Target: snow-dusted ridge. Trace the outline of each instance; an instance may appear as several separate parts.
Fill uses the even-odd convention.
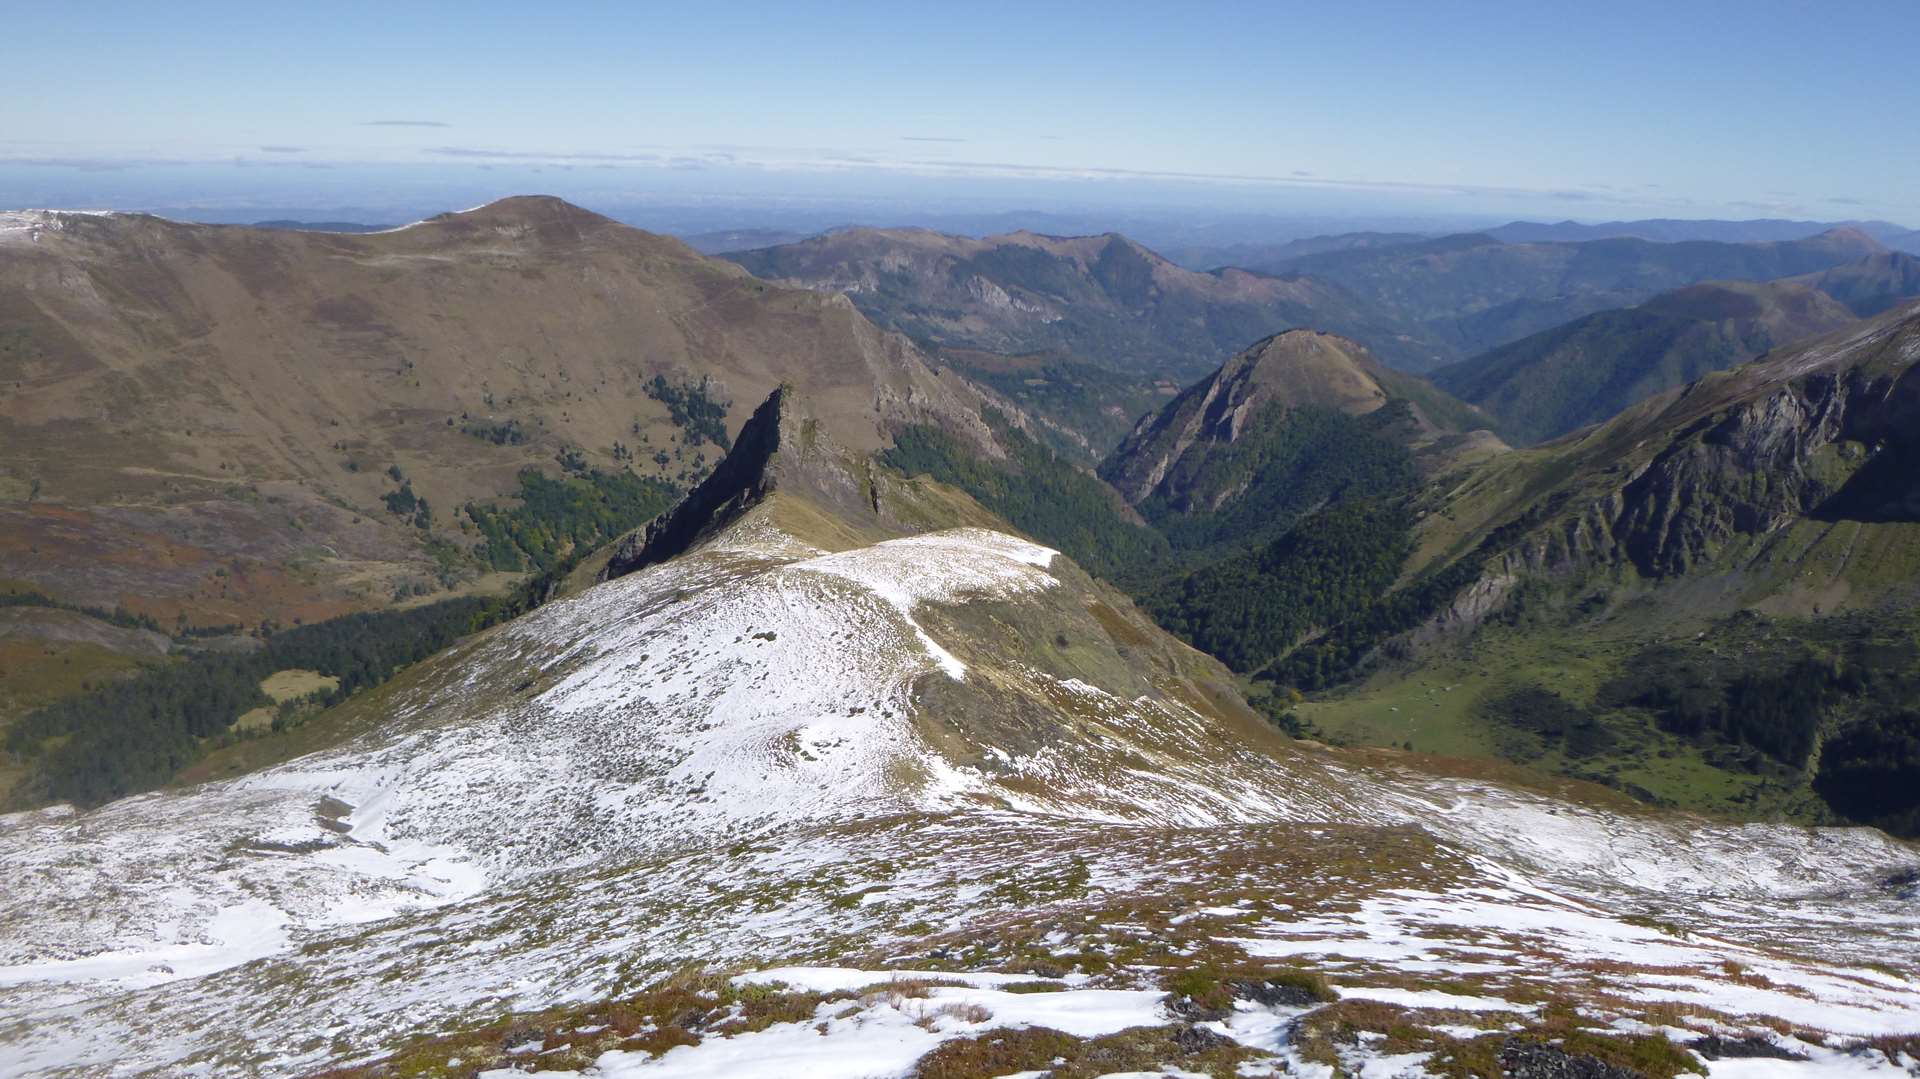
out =
[[[370,231],[362,235],[377,235],[401,232],[429,222],[433,218],[423,218],[388,228]],[[495,200],[437,216],[457,216],[469,214],[483,210],[501,200]]]
[[[1439,779],[1289,742],[1210,706],[1162,637],[1128,644],[1091,613],[1110,598],[1049,549],[989,530],[953,529],[827,552],[783,528],[775,507],[761,506],[698,551],[552,603],[403,678],[388,722],[351,743],[243,778],[125,800],[82,815],[58,808],[0,818],[0,1072],[294,1074],[501,1011],[608,997],[693,959],[741,968],[903,960],[1029,926],[1065,954],[1169,934],[1258,957],[1309,963],[1354,993],[1430,1008],[1437,992],[1407,979],[1469,978],[1454,1008],[1526,1017],[1522,988],[1578,986],[1597,1001],[1676,1001],[1848,1035],[1920,1028],[1920,911],[1885,879],[1920,865],[1912,849],[1871,831],[1723,825],[1573,806],[1486,783]],[[1129,1023],[1168,1021],[1150,984],[1089,983],[1022,1001],[969,973],[1004,1022],[1070,1021],[1078,1008]],[[646,1058],[610,1058],[601,1074],[707,1074],[757,1045],[810,1051],[820,1037],[804,1025]],[[872,1037],[902,1053],[966,1031],[871,1014],[827,1023],[847,1060]],[[1242,1008],[1218,1032],[1286,1059],[1290,1014]]]
[[[25,243],[37,244],[46,232],[58,232],[66,228],[68,219],[79,217],[99,217],[130,216],[120,211],[104,210],[62,210],[26,209],[22,210],[0,210],[0,245]]]

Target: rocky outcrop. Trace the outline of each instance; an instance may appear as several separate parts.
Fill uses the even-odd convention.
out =
[[[1771,532],[1811,512],[1835,492],[1832,479],[1815,466],[1818,452],[1843,437],[1852,387],[1847,379],[1819,375],[1704,419],[1679,435],[1622,493],[1622,512],[1615,529],[1626,554],[1643,574],[1654,577],[1679,575],[1706,562],[1733,535]]]
[[[1764,536],[1804,520],[1920,521],[1920,309],[1908,309],[1859,332],[1815,342],[1724,375],[1703,380],[1562,446],[1559,454],[1539,457],[1539,471],[1563,474],[1487,535],[1473,556],[1484,560],[1479,576],[1421,631],[1424,636],[1469,630],[1498,609],[1512,590],[1526,578],[1567,578],[1597,570],[1628,569],[1653,582],[1741,567],[1726,563],[1725,551],[1742,537]],[[1502,476],[1501,485],[1528,488],[1531,476]]]
[[[775,490],[782,489],[801,494],[850,521],[886,527],[870,464],[830,441],[790,385],[775,390],[744,425],[730,453],[677,507],[620,541],[600,577],[609,580],[680,555],[733,522]]]
[[[1384,406],[1389,396],[1378,375],[1385,372],[1363,347],[1341,337],[1309,330],[1292,330],[1264,339],[1234,357],[1210,377],[1190,387],[1161,410],[1144,418],[1102,467],[1100,475],[1136,505],[1158,492],[1184,456],[1238,440],[1251,416],[1272,405],[1284,408],[1321,407],[1359,416]]]

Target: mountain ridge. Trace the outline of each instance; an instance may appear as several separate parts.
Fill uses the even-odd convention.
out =
[[[1904,227],[1884,221],[1845,221],[1839,222],[1803,221],[1764,218],[1743,220],[1649,219],[1588,224],[1565,220],[1555,223],[1515,221],[1485,231],[1501,239],[1515,242],[1570,241],[1624,237],[1669,242],[1688,240],[1709,240],[1721,242],[1764,242],[1800,239],[1841,227],[1859,230],[1884,243],[1908,233]]]
[[[1430,345],[1418,360],[1398,364],[1409,370],[1423,372],[1598,311],[1640,303],[1663,291],[1712,279],[1769,280],[1826,269],[1884,251],[1876,241],[1855,229],[1834,229],[1806,239],[1739,245],[1698,240],[1663,244],[1629,237],[1578,242],[1507,243],[1487,234],[1465,234],[1380,249],[1330,252],[1289,261],[1291,271],[1331,281],[1384,311],[1390,311]]]
[[[1430,744],[1606,779],[1649,800],[1681,801],[1729,812],[1870,823],[1910,834],[1920,818],[1901,789],[1912,780],[1897,745],[1914,734],[1901,704],[1920,671],[1906,646],[1920,612],[1912,574],[1920,499],[1913,490],[1915,371],[1920,368],[1920,305],[1913,303],[1633,404],[1617,417],[1545,444],[1484,460],[1415,496],[1412,554],[1393,593],[1289,654],[1261,677],[1327,692],[1299,710],[1299,718],[1343,737],[1404,742],[1412,729],[1381,707],[1419,705]],[[1460,692],[1445,702],[1418,688],[1438,682]],[[1885,769],[1886,780],[1843,777]]]
[[[1161,410],[1145,417],[1102,467],[1102,474],[1134,504],[1168,493],[1162,489],[1178,460],[1203,443],[1233,443],[1254,413],[1269,408],[1330,410],[1354,417],[1370,414],[1395,399],[1408,403],[1413,444],[1424,446],[1440,434],[1466,434],[1462,428],[1491,428],[1491,421],[1418,379],[1389,369],[1361,345],[1336,335],[1312,330],[1290,330],[1252,344],[1208,378],[1195,383]]]
[[[140,215],[13,214],[21,226],[0,232],[0,353],[14,379],[0,412],[0,574],[64,599],[199,625],[317,618],[385,605],[397,587],[440,588],[449,543],[459,573],[477,542],[464,506],[512,506],[527,468],[566,483],[601,473],[690,485],[745,416],[726,414],[734,395],[757,400],[785,380],[800,385],[858,449],[880,447],[900,423],[938,423],[990,454],[994,440],[978,416],[984,397],[953,374],[935,371],[908,341],[875,328],[843,299],[769,287],[734,266],[555,199],[523,196],[385,231],[352,235],[183,224]]]
[[[764,278],[801,287],[847,293],[881,324],[946,345],[1018,353],[1059,349],[1101,363],[1151,374],[1198,375],[1252,340],[1285,329],[1308,325],[1374,338],[1377,348],[1399,348],[1399,333],[1338,288],[1297,274],[1266,275],[1232,267],[1203,273],[1184,269],[1118,233],[1058,238],[1025,231],[978,239],[912,229],[859,229],[843,230],[790,245],[726,256]]]
[[[0,1066],[160,1075],[188,1066],[292,1076],[335,1065],[471,1070],[510,1066],[530,1043],[556,1066],[639,1069],[667,1054],[680,1064],[791,1060],[790,1037],[835,1054],[870,1052],[876,1031],[896,1047],[890,1070],[1037,1022],[1065,1028],[1042,1059],[1115,1060],[1107,1035],[1144,1027],[1149,1065],[1234,1058],[1300,1069],[1327,1056],[1363,1068],[1376,1051],[1312,1032],[1367,1003],[1389,1007],[1398,1036],[1432,1059],[1569,1035],[1538,1014],[1542,998],[1645,1035],[1581,1035],[1576,1062],[1643,1050],[1691,1062],[1683,1043],[1720,1021],[1661,1012],[1663,992],[1743,1015],[1777,1015],[1807,1052],[1839,1055],[1863,1037],[1920,1015],[1920,992],[1886,960],[1913,917],[1885,882],[1920,865],[1913,851],[1875,833],[1724,824],[1648,811],[1571,784],[1555,798],[1407,755],[1333,749],[1286,738],[1243,704],[1219,664],[1174,641],[1051,549],[952,519],[877,542],[804,488],[775,488],[683,554],[548,603],[403,673],[372,723],[308,754],[245,776],[119,801],[84,815],[60,808],[0,817],[0,853],[29,871],[2,895]],[[1431,954],[1467,928],[1483,969],[1436,992]],[[1461,1001],[1502,1021],[1497,1033],[1456,1032]],[[1712,923],[1666,906],[1677,893],[1712,897]],[[1767,979],[1727,988],[1727,963]],[[1255,901],[1278,888],[1289,896],[1284,911]]]
[[[1530,441],[1547,440],[1610,417],[1647,396],[1690,382],[1705,374],[1751,360],[1776,347],[1843,327],[1856,319],[1855,313],[1803,278],[1781,282],[1708,282],[1662,293],[1633,308],[1596,313],[1433,372],[1435,384],[1501,416],[1516,434]]]

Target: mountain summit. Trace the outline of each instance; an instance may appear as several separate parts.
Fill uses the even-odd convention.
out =
[[[1336,335],[1310,330],[1292,330],[1258,341],[1140,423],[1102,467],[1101,474],[1135,504],[1157,499],[1190,509],[1203,502],[1212,510],[1244,492],[1233,480],[1221,480],[1218,465],[1225,455],[1261,454],[1265,450],[1246,441],[1254,431],[1291,443],[1289,417],[1339,416],[1332,424],[1343,429],[1395,401],[1400,403],[1389,438],[1411,447],[1430,448],[1440,436],[1487,429],[1492,424],[1473,407],[1453,399],[1419,378],[1387,369],[1363,346]],[[1499,440],[1483,435],[1485,444],[1496,447]]]
[[[378,233],[349,235],[186,224],[141,215],[40,214],[33,229],[0,230],[0,350],[9,378],[0,411],[0,576],[74,603],[198,626],[308,621],[390,604],[394,592],[440,591],[449,552],[466,577],[546,551],[479,553],[469,509],[512,511],[531,470],[551,481],[600,473],[683,487],[703,476],[752,406],[784,382],[796,386],[851,447],[862,452],[885,446],[901,424],[933,422],[991,453],[979,392],[932,366],[908,340],[876,328],[843,298],[774,287],[686,247],[552,198],[524,196]]]

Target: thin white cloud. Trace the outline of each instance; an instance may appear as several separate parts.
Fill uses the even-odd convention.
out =
[[[1623,205],[1649,209],[1658,204],[1676,215],[1736,209],[1762,216],[1807,216],[1811,205],[1874,207],[1877,212],[1899,212],[1846,196],[1794,200],[1765,198],[1706,202],[1664,191],[1659,184],[1643,183],[1628,189],[1590,183],[1553,187],[1326,176],[1302,169],[1273,173],[1124,168],[1108,166],[1041,164],[981,159],[949,159],[896,154],[871,147],[786,147],[716,143],[635,147],[633,152],[545,151],[452,145],[420,148],[396,159],[391,151],[333,152],[320,159],[302,156],[298,163],[306,167],[355,167],[451,160],[479,169],[511,166],[586,166],[666,170],[731,168],[769,173],[893,173],[947,178],[1174,183],[1234,187],[1419,194]],[[0,150],[0,164],[57,167],[93,171],[214,163],[247,164],[234,158],[122,158],[76,154],[10,155]],[[261,146],[256,152],[281,156],[302,152],[302,148]],[[385,125],[448,126],[438,121],[376,121]]]
[[[624,154],[589,152],[550,153],[546,152],[528,152],[454,146],[429,147],[423,152],[444,157],[489,160],[517,160],[559,163],[570,161],[657,163],[664,159],[658,154]]]

